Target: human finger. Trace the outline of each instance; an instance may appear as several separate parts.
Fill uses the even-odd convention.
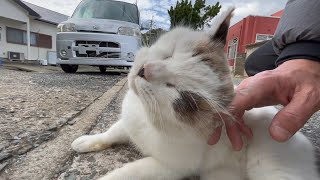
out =
[[[219,127],[215,129],[215,131],[211,137],[208,142],[209,145],[215,145],[220,139],[222,131],[222,126],[219,126]]]
[[[308,119],[318,110],[314,108],[317,107],[317,100],[316,102],[317,97],[313,97],[313,96],[309,94],[308,95],[304,95],[300,94],[296,94],[292,99],[290,103],[277,113],[273,120],[269,129],[270,134],[274,140],[281,142],[287,141],[290,138],[300,129],[301,129],[308,120]]]
[[[227,135],[231,143],[234,150],[239,151],[242,149],[243,143],[240,131],[237,126],[236,123],[232,122],[233,121],[226,119],[228,120],[224,120],[226,128]]]

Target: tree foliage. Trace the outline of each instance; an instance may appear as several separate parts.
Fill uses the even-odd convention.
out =
[[[195,4],[192,4],[191,0],[182,0],[177,2],[174,8],[172,5],[169,11],[168,9],[168,13],[170,17],[171,27],[172,28],[176,26],[188,26],[195,29],[202,29],[206,26],[210,26],[209,22],[218,14],[221,8],[221,6],[219,2],[218,2],[214,5],[205,5],[206,1],[204,0],[195,0]]]
[[[142,41],[143,45],[148,47],[155,43],[158,38],[163,34],[167,32],[163,29],[161,28],[157,28],[155,29],[151,29],[148,31],[142,34]]]

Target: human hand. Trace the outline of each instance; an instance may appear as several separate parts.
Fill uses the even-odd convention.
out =
[[[252,77],[246,79],[237,87],[235,97],[229,109],[236,119],[237,123],[225,123],[228,136],[235,150],[241,150],[243,143],[241,137],[241,131],[248,135],[248,130],[240,127],[245,127],[242,118],[245,111],[254,108],[280,104],[285,107],[276,114],[269,128],[270,135],[275,140],[281,142],[287,141],[290,138],[301,128],[314,113],[320,109],[320,63],[314,61],[303,59],[298,59],[285,62],[277,68],[273,70],[260,73]],[[215,144],[218,140],[216,132],[209,141],[209,144]]]

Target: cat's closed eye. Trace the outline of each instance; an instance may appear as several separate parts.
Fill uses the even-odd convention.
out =
[[[174,85],[170,83],[166,83],[166,86],[171,88],[175,88],[175,85]]]
[[[171,56],[173,55],[168,55],[164,57],[163,60],[167,60],[173,57]]]

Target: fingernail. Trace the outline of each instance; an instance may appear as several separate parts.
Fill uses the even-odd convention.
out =
[[[238,146],[233,146],[234,150],[237,151],[241,151],[242,147],[242,145],[236,145]]]
[[[245,88],[238,90],[238,93],[242,95],[248,95],[249,93],[249,89],[248,88]]]
[[[283,142],[289,139],[292,135],[290,132],[283,128],[279,126],[275,125],[271,127],[272,136],[277,140],[281,142]]]
[[[242,139],[239,135],[239,137],[237,137],[237,139],[232,145],[234,150],[236,151],[240,151],[242,149],[243,143]]]

